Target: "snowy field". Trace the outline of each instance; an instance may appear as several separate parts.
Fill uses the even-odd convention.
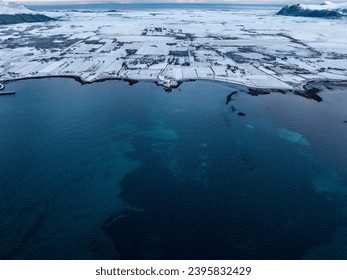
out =
[[[317,18],[305,18],[277,16],[273,10],[174,10],[141,11],[137,10],[119,11],[91,11],[85,10],[44,12],[45,15],[59,19],[53,22],[0,25],[0,81],[31,77],[54,76],[77,76],[89,82],[107,78],[123,78],[159,81],[166,86],[174,85],[177,80],[202,79],[217,80],[263,88],[299,88],[309,80],[346,80],[347,74],[347,19],[332,20]]]

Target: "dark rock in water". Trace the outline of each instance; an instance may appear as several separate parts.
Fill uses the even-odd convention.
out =
[[[236,91],[235,91],[231,93],[227,96],[226,101],[226,105],[228,105],[232,98],[232,96],[236,94],[238,92]]]
[[[324,101],[323,100],[318,94],[320,90],[318,88],[312,87],[314,88],[310,88],[303,90],[305,91],[296,91],[295,94],[306,98],[314,100],[318,102]]]
[[[0,92],[0,96],[5,95],[13,95],[17,92],[11,91],[9,92]]]
[[[343,15],[338,12],[334,10],[313,10],[302,7],[299,3],[295,5],[288,5],[282,8],[276,15],[293,16],[311,17],[328,18],[341,18]]]
[[[126,83],[127,81],[130,86],[131,86],[139,82],[138,80],[134,79],[123,79]]]
[[[248,93],[249,94],[253,96],[265,95],[273,93],[279,93],[283,94],[290,93],[307,98],[307,99],[311,99],[320,102],[324,100],[317,94],[320,92],[320,89],[313,86],[309,84],[304,87],[304,90],[293,90],[273,89],[259,89],[249,88]]]
[[[43,22],[45,22],[55,20],[55,19],[49,17],[44,15],[38,14],[16,14],[12,15],[4,14],[0,14],[0,25],[12,24],[23,23]]]
[[[347,124],[347,120],[344,120],[343,123],[346,124]]]
[[[170,87],[166,87],[163,89],[167,92],[172,92],[172,88]]]
[[[242,117],[246,116],[246,114],[242,112],[239,112],[238,115]]]
[[[263,95],[270,94],[271,94],[271,90],[269,89],[270,90],[265,89],[261,89],[249,88],[248,93],[253,96]]]
[[[281,89],[278,89],[277,92],[282,94],[286,94],[286,91]]]

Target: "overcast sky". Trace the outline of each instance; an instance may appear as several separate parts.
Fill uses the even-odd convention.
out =
[[[167,0],[169,1],[161,0],[142,0],[144,1],[138,0],[101,0],[3,0],[5,1],[33,3],[51,2],[58,3],[117,3],[222,3],[246,4],[250,3],[257,4],[265,4],[276,3],[280,4],[299,3],[311,3],[320,4],[325,0],[257,0],[214,0]],[[335,0],[334,2],[347,2],[347,0]]]

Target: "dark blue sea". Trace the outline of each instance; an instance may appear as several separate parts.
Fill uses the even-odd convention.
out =
[[[345,86],[319,85],[323,102],[319,102],[289,93],[275,93],[253,96],[244,87],[205,81],[186,82],[169,94],[152,82],[140,82],[131,86],[122,81],[108,81],[82,85],[73,79],[62,78],[14,81],[6,83],[6,90],[16,90],[16,95],[0,96],[0,259],[347,259],[347,90]]]

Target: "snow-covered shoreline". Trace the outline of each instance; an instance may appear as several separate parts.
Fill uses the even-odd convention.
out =
[[[171,85],[166,85],[161,83],[157,80],[151,79],[144,79],[140,80],[123,78],[106,78],[98,80],[90,81],[86,81],[82,79],[78,76],[70,75],[57,75],[55,76],[45,76],[25,77],[7,80],[2,81],[6,84],[8,83],[25,80],[35,80],[55,78],[59,78],[72,79],[76,81],[82,85],[88,84],[99,83],[107,81],[119,81],[127,83],[131,86],[138,83],[145,82],[155,83],[157,85],[162,87],[166,92],[170,92],[174,89],[179,88],[183,83],[196,82],[194,81],[205,80],[211,82],[229,84],[227,85],[243,86],[249,90],[251,95],[266,95],[272,93],[279,93],[284,94],[288,93],[301,96],[305,98],[314,100],[318,102],[324,101],[319,94],[321,90],[315,87],[319,85],[325,86],[329,88],[333,86],[337,86],[347,88],[347,79],[341,80],[322,79],[318,80],[308,80],[299,87],[301,88],[285,88],[263,87],[256,87],[243,84],[245,83],[236,82],[236,83],[228,81],[205,79],[189,79],[177,81]]]

